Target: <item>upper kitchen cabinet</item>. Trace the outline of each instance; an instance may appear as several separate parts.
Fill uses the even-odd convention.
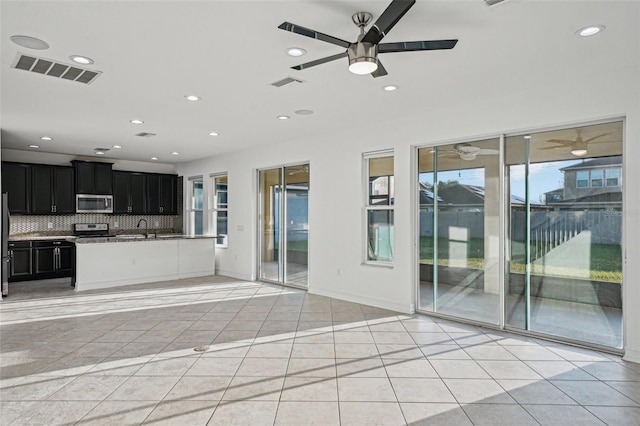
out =
[[[8,207],[11,214],[25,214],[30,212],[30,197],[31,191],[30,182],[31,166],[27,164],[4,162],[2,164],[2,192],[8,192]]]
[[[74,173],[73,168],[69,167],[38,165],[31,165],[31,212],[38,214],[71,214],[75,212],[74,177]]]
[[[147,174],[147,214],[158,214],[173,215],[177,214],[177,175],[152,174]]]
[[[109,195],[113,194],[112,179],[112,163],[107,163],[72,160],[75,171],[75,194],[82,194]]]
[[[113,171],[113,189],[114,213],[119,214],[146,214],[146,177],[143,173],[120,171]]]

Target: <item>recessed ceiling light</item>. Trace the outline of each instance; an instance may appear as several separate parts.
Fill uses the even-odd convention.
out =
[[[31,49],[40,50],[45,50],[49,48],[49,44],[42,40],[33,37],[21,35],[15,35],[10,37],[11,41],[19,46]]]
[[[383,87],[384,92],[385,91],[394,91],[398,89],[399,88],[395,85],[387,85]]]
[[[287,53],[289,56],[296,57],[302,56],[307,53],[306,50],[298,47],[292,47],[287,49]]]
[[[36,149],[40,148],[39,145],[30,145],[27,147]]]
[[[133,124],[144,124],[144,121],[136,119],[132,120],[129,121]]]
[[[219,133],[217,132],[209,132],[209,135],[212,136],[219,136]]]
[[[286,120],[290,119],[290,116],[282,115],[277,116],[277,118],[281,120]]]
[[[98,151],[100,150],[94,152],[96,153],[94,154],[99,155],[103,155],[106,153],[103,151]]]
[[[46,141],[51,141],[54,140],[50,137],[46,136],[43,136],[39,139]]]
[[[526,140],[530,140],[531,138],[531,136],[529,135],[525,135],[524,138]]]
[[[186,95],[185,98],[190,101],[197,101],[201,99],[201,98],[195,95]]]
[[[150,159],[154,161],[157,161],[158,159],[158,157],[151,157]]]
[[[175,151],[170,154],[174,155],[179,155],[179,152],[175,152]]]
[[[606,27],[603,25],[591,25],[593,26],[589,26],[579,29],[576,33],[577,35],[581,37],[587,37],[595,35],[603,31]]]
[[[315,111],[306,109],[302,109],[300,110],[296,110],[295,113],[299,115],[310,115],[314,113],[314,112]]]
[[[120,149],[123,147],[119,145],[113,145],[112,148],[115,149]]]
[[[69,58],[73,61],[80,64],[85,65],[93,64],[94,62],[92,59],[84,56],[76,55],[71,55]]]

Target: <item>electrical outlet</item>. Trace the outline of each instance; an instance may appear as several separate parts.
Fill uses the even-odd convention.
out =
[[[53,229],[53,224],[52,222],[48,222],[47,227],[49,229]]]
[[[119,228],[119,222],[117,221],[115,221],[113,225],[114,228]]]
[[[242,231],[244,230],[244,226],[242,225],[237,225],[237,229],[238,231]]]
[[[157,227],[155,228],[159,227],[159,221],[155,221],[154,223],[154,227]]]

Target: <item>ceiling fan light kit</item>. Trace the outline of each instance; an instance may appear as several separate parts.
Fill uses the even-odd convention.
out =
[[[301,70],[342,58],[346,56],[349,61],[349,72],[361,75],[370,74],[375,78],[387,75],[386,70],[378,58],[379,53],[403,52],[452,49],[456,44],[458,40],[441,40],[379,43],[408,11],[414,5],[417,0],[393,0],[366,33],[365,28],[373,18],[369,12],[357,12],[352,17],[353,23],[359,28],[360,32],[356,42],[352,43],[311,29],[299,26],[289,22],[284,22],[277,28],[346,48],[345,52],[291,67],[292,69]]]
[[[358,43],[350,46],[348,50],[349,66],[349,71],[355,74],[361,75],[370,74],[378,69],[377,50],[377,46],[369,43]]]

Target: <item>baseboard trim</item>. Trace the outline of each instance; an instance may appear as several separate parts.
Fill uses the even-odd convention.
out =
[[[630,362],[639,363],[640,363],[640,350],[625,348],[625,353],[622,360]]]
[[[245,274],[237,273],[236,272],[217,269],[215,274],[232,278],[245,281],[252,281],[250,273],[249,275]]]
[[[410,314],[415,313],[412,303],[402,304],[404,303],[396,303],[388,300],[375,298],[361,295],[361,294],[356,295],[351,293],[342,292],[330,289],[311,287],[308,290],[309,293],[327,297],[330,297],[355,303],[362,304],[384,309],[396,311],[401,313]]]

